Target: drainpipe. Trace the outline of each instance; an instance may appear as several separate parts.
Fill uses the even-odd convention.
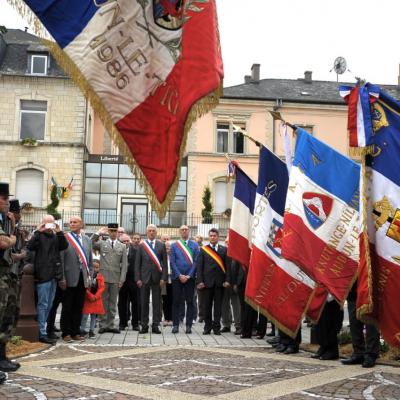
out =
[[[274,117],[273,118],[273,138],[272,149],[273,153],[275,153],[276,147],[276,142],[275,135],[276,131],[275,122],[276,121]],[[275,101],[275,105],[273,107],[273,111],[275,112],[277,111],[282,107],[283,103],[282,99],[277,98]]]

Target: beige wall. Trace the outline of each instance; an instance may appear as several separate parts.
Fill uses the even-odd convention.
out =
[[[50,180],[53,175],[59,185],[67,186],[71,178],[74,178],[73,189],[68,199],[60,201],[59,210],[63,209],[67,211],[80,211],[81,206],[85,134],[86,102],[78,88],[68,79],[9,76],[2,75],[0,79],[0,180],[4,182],[10,182],[10,192],[14,194],[16,185],[15,178],[17,171],[26,168],[32,168],[42,171],[44,175],[42,207],[46,206],[50,200]],[[20,144],[20,100],[47,100],[47,106],[45,140],[36,147],[26,147]]]

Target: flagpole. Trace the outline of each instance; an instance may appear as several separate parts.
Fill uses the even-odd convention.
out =
[[[269,112],[275,120],[279,120],[281,121],[288,126],[293,129],[294,132],[296,132],[297,128],[296,126],[284,120],[281,115],[280,112],[273,111],[269,111]]]

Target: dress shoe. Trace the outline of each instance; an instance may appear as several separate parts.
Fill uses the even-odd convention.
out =
[[[242,329],[240,328],[236,328],[234,334],[235,335],[241,335],[242,331]]]
[[[80,330],[80,334],[81,336],[85,336],[89,333],[85,330]]]
[[[363,368],[370,368],[374,367],[376,363],[376,359],[370,356],[365,356],[362,365]]]
[[[140,330],[139,325],[134,325],[132,328],[133,331],[139,331]]]
[[[115,334],[120,334],[120,329],[116,328],[109,328],[111,329],[107,329],[107,332]]]
[[[273,331],[270,332],[265,335],[268,337],[275,337],[275,332]]]
[[[264,335],[262,335],[258,334],[256,337],[257,340],[262,340],[264,337]]]
[[[251,335],[245,334],[241,334],[240,337],[242,339],[251,339]]]
[[[288,346],[284,352],[282,353],[287,354],[295,354],[299,352],[299,348],[296,346]]]
[[[267,343],[273,345],[271,344],[275,344],[279,342],[280,338],[276,336],[274,337],[266,340]]]
[[[275,349],[276,352],[281,353],[285,352],[287,348],[287,346],[283,344],[278,344]]]
[[[204,335],[210,335],[211,333],[211,329],[204,329],[203,334]]]
[[[0,359],[0,371],[5,372],[13,372],[17,371],[19,367],[15,364],[6,359],[2,359],[1,361]]]
[[[153,328],[152,326],[152,333],[157,334],[161,334],[161,332],[158,326],[154,326]]]
[[[179,327],[177,326],[173,326],[172,331],[173,334],[177,334],[179,331]]]
[[[352,355],[350,358],[346,359],[345,359],[341,361],[343,365],[350,365],[363,364],[364,358],[363,356]]]
[[[217,336],[221,335],[221,330],[217,329],[214,329],[213,331],[215,336],[216,334]]]
[[[76,335],[72,337],[72,340],[75,341],[84,341],[85,339],[86,338],[80,335]]]
[[[310,358],[315,359],[320,359],[321,355],[317,353],[313,354],[310,356]]]
[[[54,345],[55,343],[55,341],[54,340],[47,337],[47,336],[43,336],[39,338],[39,342],[43,342],[42,343]]]
[[[65,343],[69,343],[73,342],[73,340],[71,336],[69,335],[67,335],[63,337],[63,342]]]
[[[337,360],[339,358],[339,354],[335,352],[325,352],[318,358],[321,360]]]
[[[120,324],[119,329],[120,331],[124,331],[127,327],[128,326],[121,326]]]
[[[231,328],[229,327],[223,327],[220,332],[222,333],[226,333],[231,332]]]
[[[104,328],[100,328],[98,332],[100,334],[102,334],[106,332],[106,329]]]
[[[88,337],[90,338],[88,339],[95,339],[96,337],[95,333],[93,332],[95,331],[89,331]]]
[[[0,371],[0,384],[2,384],[6,381],[7,377],[7,375],[3,372]]]
[[[58,340],[60,337],[53,332],[51,332],[51,333],[47,335],[47,337],[53,340]]]
[[[191,334],[192,332],[192,330],[190,326],[187,326],[185,332],[187,334]]]
[[[140,331],[138,332],[141,334],[147,334],[148,332],[148,327],[142,327]]]

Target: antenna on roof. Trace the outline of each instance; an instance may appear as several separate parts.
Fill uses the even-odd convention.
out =
[[[28,28],[29,29],[26,25],[24,28],[25,33],[26,32],[28,32]]]

